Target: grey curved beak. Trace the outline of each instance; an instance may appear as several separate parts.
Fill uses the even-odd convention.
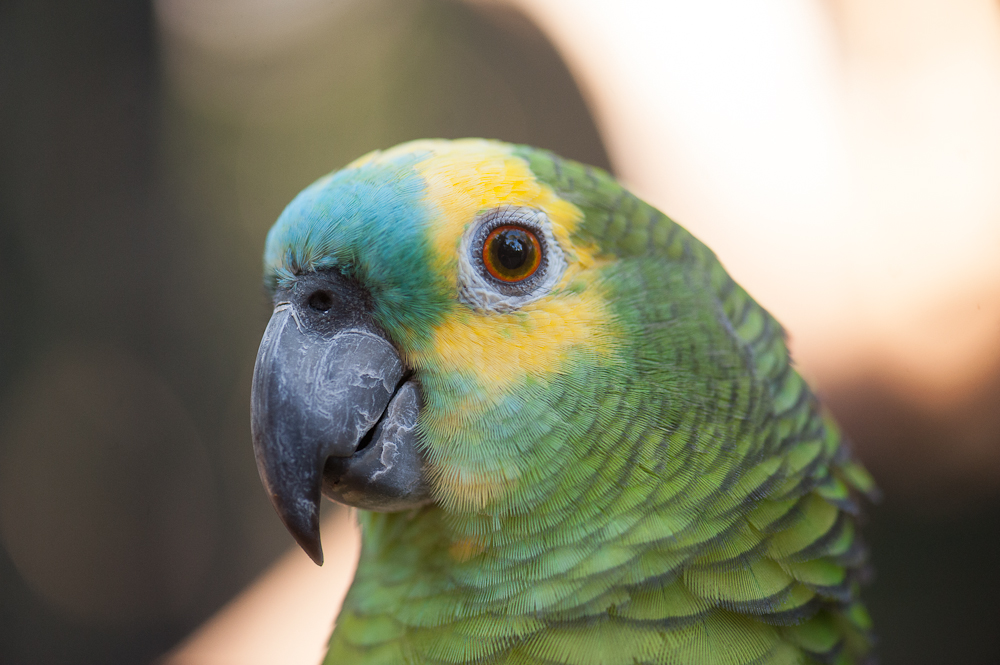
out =
[[[385,511],[413,508],[430,500],[417,438],[417,419],[420,408],[419,384],[404,380],[404,367],[394,347],[378,330],[360,323],[357,317],[310,311],[293,298],[276,306],[259,347],[253,378],[251,423],[254,451],[261,480],[276,511],[297,542],[318,565],[323,561],[319,527],[319,507],[321,494],[352,506]]]

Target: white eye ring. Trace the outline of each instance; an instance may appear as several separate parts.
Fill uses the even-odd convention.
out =
[[[551,223],[544,212],[532,208],[513,206],[504,206],[481,213],[466,230],[460,243],[458,274],[459,300],[477,311],[504,313],[515,311],[521,307],[546,295],[562,277],[567,265],[564,254],[552,233]],[[490,275],[482,261],[483,245],[491,230],[504,225],[518,225],[532,230],[538,238],[542,254],[538,269],[531,277],[519,282],[503,282]]]

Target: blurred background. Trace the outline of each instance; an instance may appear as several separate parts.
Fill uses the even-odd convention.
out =
[[[160,659],[289,549],[290,541],[260,488],[250,446],[248,392],[257,345],[270,312],[259,275],[264,235],[285,204],[306,184],[368,151],[418,137],[483,136],[533,144],[609,169],[712,246],[736,278],[786,325],[799,366],[843,425],[886,494],[865,526],[878,576],[865,595],[879,631],[882,663],[1000,663],[1000,123],[1000,4],[995,0],[717,0],[703,2],[608,0],[157,0],[6,0],[0,4],[0,354],[0,664],[148,663]]]

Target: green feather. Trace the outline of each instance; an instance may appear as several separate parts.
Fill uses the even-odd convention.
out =
[[[619,338],[610,356],[581,345],[566,351],[557,372],[530,377],[490,400],[476,377],[421,372],[425,403],[421,424],[428,459],[439,471],[509,479],[509,492],[480,506],[461,496],[442,495],[440,503],[406,514],[359,513],[364,541],[357,574],[334,631],[326,663],[547,663],[559,665],[862,663],[871,648],[870,623],[856,595],[865,556],[853,521],[857,494],[875,495],[874,482],[849,454],[837,427],[791,364],[782,327],[731,279],[708,248],[663,214],[626,191],[608,174],[526,146],[511,148],[542,184],[583,213],[571,241],[598,249],[600,287]],[[336,266],[391,300],[378,314],[404,347],[427,349],[430,327],[449,315],[447,287],[418,264],[430,245],[406,219],[406,206],[424,225],[434,209],[414,188],[412,170],[420,154],[387,166],[364,165],[362,175],[333,176],[352,186],[351,196],[372,192],[383,198],[352,211],[349,201],[325,202],[322,231],[328,258],[311,245],[285,252],[301,264]],[[297,221],[308,209],[303,202],[279,222],[304,238],[317,236]],[[347,209],[346,237],[339,244],[328,213]],[[468,394],[480,398],[481,410],[471,417],[458,406]],[[413,240],[413,256],[377,244]],[[410,224],[396,237],[381,224]],[[271,268],[274,281],[291,277],[279,267]],[[273,230],[271,244],[282,248],[282,233]],[[279,266],[281,251],[273,250],[268,265]],[[380,230],[366,239],[366,224]],[[577,282],[567,289],[596,288]]]

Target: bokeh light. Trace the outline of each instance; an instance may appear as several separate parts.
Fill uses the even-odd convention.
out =
[[[110,350],[68,347],[52,351],[15,384],[0,436],[5,444],[0,463],[0,539],[25,581],[55,606],[87,622],[128,625],[155,618],[175,618],[190,610],[213,562],[219,529],[216,482],[198,431],[178,399],[157,376],[122,354]]]

